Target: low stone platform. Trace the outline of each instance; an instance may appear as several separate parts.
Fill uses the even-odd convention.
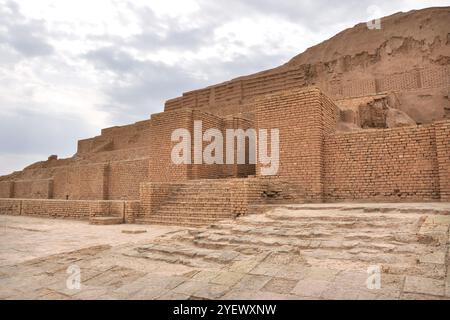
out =
[[[328,299],[450,299],[449,252],[450,203],[390,204],[355,204],[309,204],[266,207],[266,212],[218,222],[207,227],[191,228],[152,226],[132,226],[132,229],[146,229],[146,233],[132,234],[121,233],[125,226],[89,226],[84,222],[62,221],[57,223],[70,223],[71,235],[63,234],[55,228],[47,232],[39,231],[37,226],[47,220],[21,217],[1,217],[3,224],[0,256],[2,263],[0,270],[0,298],[5,299],[29,298],[46,299]],[[81,289],[69,289],[66,284],[68,277],[67,268],[76,265],[81,271]],[[48,251],[44,254],[35,254],[45,243],[58,243],[60,248],[65,245],[70,252]],[[90,228],[107,231],[104,241],[97,235],[97,241],[91,241]],[[374,286],[373,270],[380,270],[380,287]],[[14,258],[16,250],[27,252],[30,258]],[[38,245],[27,247],[19,244],[31,238]],[[76,240],[79,249],[66,245]]]

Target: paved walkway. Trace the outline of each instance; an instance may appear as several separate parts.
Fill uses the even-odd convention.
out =
[[[0,298],[5,299],[292,299],[450,299],[449,248],[450,204],[354,204],[296,205],[273,207],[265,213],[217,223],[209,227],[194,229],[175,227],[122,225],[108,226],[91,226],[84,222],[19,217],[1,216],[0,247]],[[76,287],[78,271],[80,276],[80,287]]]

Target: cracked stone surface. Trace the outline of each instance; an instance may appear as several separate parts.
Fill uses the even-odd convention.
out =
[[[83,222],[0,215],[0,299],[256,299],[450,299],[449,249],[450,203],[406,204],[316,204],[269,206],[264,214],[250,215],[233,220],[224,220],[207,227],[195,228],[131,225],[93,226]],[[75,265],[80,274],[80,288],[74,288],[72,269]],[[380,278],[367,270],[380,270]]]

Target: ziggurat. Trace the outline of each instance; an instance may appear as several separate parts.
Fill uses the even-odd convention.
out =
[[[94,224],[123,223],[201,225],[258,211],[266,204],[318,202],[367,201],[400,202],[450,201],[450,34],[448,30],[450,8],[431,8],[422,10],[396,14],[382,19],[382,30],[369,30],[365,24],[359,24],[304,52],[281,67],[189,92],[166,102],[164,112],[152,114],[150,118],[133,124],[103,129],[99,136],[79,141],[76,155],[67,159],[59,159],[55,155],[22,170],[0,178],[0,210],[2,214],[84,219]],[[228,128],[276,128],[280,130],[280,168],[276,176],[262,176],[259,164],[225,165],[176,165],[171,162],[171,132],[179,128],[192,129],[195,120],[202,120],[204,130],[215,128],[224,131]]]

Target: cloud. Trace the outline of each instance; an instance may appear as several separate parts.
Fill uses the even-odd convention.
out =
[[[5,3],[0,3],[0,24],[2,27],[0,30],[0,45],[8,46],[27,57],[32,57],[52,54],[54,51],[52,46],[47,42],[46,37],[47,32],[42,21],[25,18],[19,11],[18,4],[9,1]]]

